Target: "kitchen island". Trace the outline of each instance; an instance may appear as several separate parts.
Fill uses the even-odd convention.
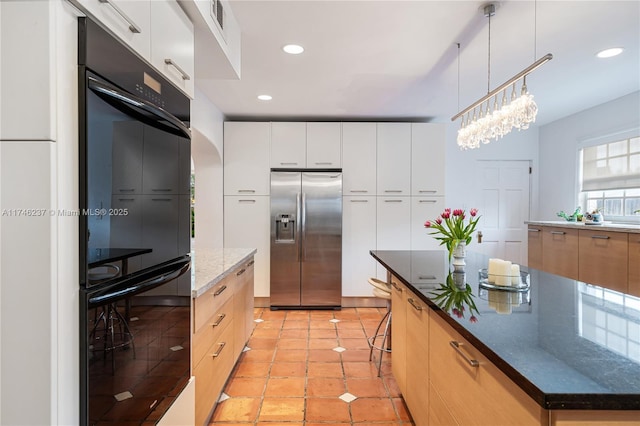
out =
[[[529,268],[531,285],[528,294],[511,307],[509,315],[498,314],[486,290],[479,292],[478,270],[487,267],[488,257],[472,253],[467,256],[467,282],[471,285],[479,313],[477,322],[470,322],[467,311],[463,319],[442,311],[432,300],[436,286],[415,281],[413,272],[428,264],[441,265],[447,254],[443,251],[371,251],[371,255],[388,270],[389,280],[393,285],[393,329],[392,368],[416,424],[607,424],[615,420],[623,424],[640,424],[640,298]],[[412,355],[413,347],[421,347],[421,354]],[[422,418],[420,406],[429,406]],[[433,275],[443,276],[443,271],[434,271]],[[416,392],[421,393],[421,400],[416,401]]]

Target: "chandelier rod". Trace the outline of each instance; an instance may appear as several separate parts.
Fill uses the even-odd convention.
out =
[[[528,75],[539,67],[553,58],[553,54],[548,53],[520,72],[469,106],[452,117],[450,121],[453,121],[480,105],[490,98],[515,82]]]

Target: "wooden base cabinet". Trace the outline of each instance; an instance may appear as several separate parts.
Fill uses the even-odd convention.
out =
[[[630,233],[628,237],[628,293],[635,296],[640,297],[640,234]]]
[[[529,225],[528,230],[528,267],[540,270],[543,270],[543,258],[542,231],[543,227]]]
[[[406,379],[406,392],[403,396],[416,425],[427,425],[429,421],[429,365],[428,361],[429,347],[429,307],[411,292],[407,294],[406,317],[406,362],[407,366]]]
[[[453,416],[449,411],[446,405],[431,382],[429,385],[429,426],[458,426],[458,424]]]
[[[578,280],[592,284],[603,286],[624,293],[628,293],[628,233],[610,232],[595,230],[579,230],[579,271]]]
[[[543,270],[550,273],[566,277],[572,279],[578,280],[578,253],[579,241],[577,229],[550,227],[542,227],[542,237],[543,251],[542,255],[543,263]]]
[[[403,395],[407,395],[406,378],[406,370],[407,366],[406,353],[407,347],[406,334],[407,330],[406,317],[406,311],[407,287],[392,275],[388,275],[392,285],[392,321],[391,325],[392,329],[392,351],[391,355],[392,363],[392,372],[400,390]]]
[[[225,383],[253,330],[253,277],[253,268],[254,262],[253,257],[232,271],[222,280],[193,301],[193,331],[191,361],[193,374],[195,378],[195,413],[196,425],[203,425],[207,423]]]
[[[480,426],[487,425],[503,426],[512,425],[548,425],[548,413],[478,351],[449,326],[438,314],[432,314],[429,323],[429,372],[431,383],[454,418],[457,424],[468,426],[476,425]]]

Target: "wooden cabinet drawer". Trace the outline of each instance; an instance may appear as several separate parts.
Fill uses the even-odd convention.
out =
[[[528,267],[541,270],[543,269],[543,264],[542,227],[528,225]]]
[[[194,375],[196,378],[196,408],[196,425],[203,425],[208,418],[230,373],[234,363],[233,350],[233,326],[227,326],[223,330],[220,336],[208,349],[208,351],[194,370]]]
[[[199,297],[195,299],[193,312],[194,324],[193,330],[196,332],[209,321],[212,316],[221,308],[224,303],[232,297],[233,291],[233,286],[235,278],[235,273],[232,273]]]
[[[573,279],[578,279],[578,246],[579,248],[578,230],[574,229],[551,227],[542,227],[543,261],[543,270],[547,272]]]
[[[446,323],[438,314],[433,314],[430,319],[429,334],[429,355],[430,379],[445,405],[458,423],[464,425],[541,425],[547,424],[546,412],[521,389]],[[477,360],[477,366],[470,365],[470,360]],[[459,352],[453,347],[452,342],[457,343]]]
[[[628,293],[635,296],[640,297],[640,234],[634,233],[628,233]]]
[[[579,280],[588,283],[603,286],[621,292],[627,293],[628,289],[628,233],[610,232],[589,229],[591,230],[579,230]]]
[[[429,351],[429,307],[410,291],[407,294],[406,321],[406,366],[406,384],[407,390],[404,398],[416,425],[428,424],[429,418],[429,363],[424,361]]]
[[[228,298],[226,302],[221,306],[219,310],[210,317],[205,325],[201,327],[193,336],[192,361],[192,366],[196,367],[203,357],[210,349],[211,344],[218,340],[221,334],[227,325],[234,322],[233,299]]]
[[[406,322],[406,311],[407,287],[395,277],[391,276],[392,290],[391,289],[392,315],[392,321],[391,325],[392,331],[392,350],[391,354],[392,366],[392,372],[395,379],[402,394],[406,395]]]

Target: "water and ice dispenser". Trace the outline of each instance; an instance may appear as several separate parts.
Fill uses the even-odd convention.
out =
[[[277,214],[275,219],[276,223],[275,232],[276,230],[275,241],[277,243],[294,243],[296,235],[295,232],[295,220],[293,214]]]

